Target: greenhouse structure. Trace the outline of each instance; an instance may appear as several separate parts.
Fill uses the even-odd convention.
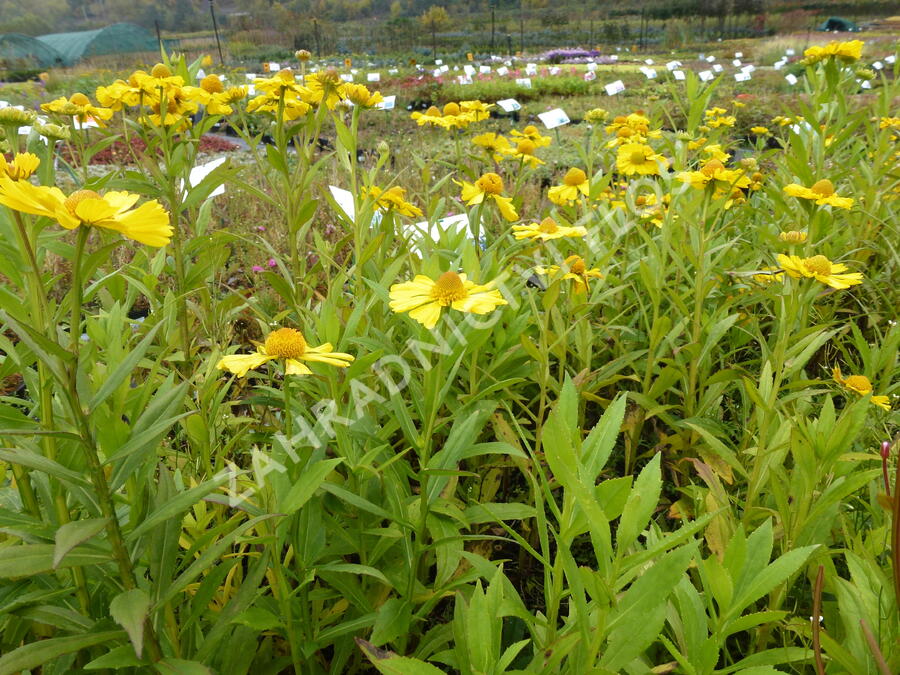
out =
[[[150,31],[140,26],[129,23],[117,23],[96,30],[50,34],[38,36],[37,40],[60,54],[64,65],[72,65],[87,57],[138,52],[155,52],[160,49],[156,36]]]
[[[0,34],[0,67],[7,69],[22,69],[45,68],[64,65],[64,59],[58,51],[49,45],[33,37],[17,33]]]

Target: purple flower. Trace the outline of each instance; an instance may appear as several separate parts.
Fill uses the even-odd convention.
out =
[[[252,271],[258,273],[264,271],[264,267],[257,265],[253,265],[252,267]]]
[[[267,266],[271,268],[277,266],[277,262],[274,258],[270,258],[267,262]]]
[[[267,228],[265,226],[261,225],[260,225],[256,227],[256,230],[260,232],[265,232]]]

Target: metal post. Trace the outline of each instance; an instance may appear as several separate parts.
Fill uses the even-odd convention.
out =
[[[220,59],[220,63],[224,66],[224,58],[221,45],[214,9],[214,4],[213,0],[209,0],[209,6],[211,14],[214,31],[216,40],[217,48]]]
[[[495,11],[493,5],[491,7],[491,54],[492,56],[495,48]]]
[[[161,56],[164,52],[163,43],[162,44],[161,33],[160,28],[158,20],[154,20],[159,49]]]
[[[520,0],[520,53],[524,54],[524,0]]]

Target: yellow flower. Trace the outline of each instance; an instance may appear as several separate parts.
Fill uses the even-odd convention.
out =
[[[481,176],[474,185],[467,182],[453,181],[462,187],[461,198],[469,206],[483,203],[485,199],[493,199],[497,205],[502,215],[506,220],[511,221],[518,219],[518,215],[512,204],[512,198],[503,196],[503,182],[501,177],[495,173],[490,172]]]
[[[492,284],[478,285],[467,279],[465,274],[448,271],[435,280],[423,275],[417,275],[410,281],[392,285],[390,289],[390,308],[397,313],[409,312],[410,317],[429,329],[433,329],[439,320],[442,308],[447,307],[463,312],[478,314],[486,314],[507,303],[498,290],[491,288]]]
[[[139,105],[144,92],[132,75],[127,82],[119,79],[107,86],[99,86],[95,91],[95,96],[101,105],[115,111],[121,110],[125,106],[133,107]],[[155,100],[156,96],[150,97]]]
[[[526,139],[532,142],[537,147],[545,147],[551,145],[551,137],[541,135],[539,130],[533,125],[528,125],[520,132],[514,129],[510,132],[512,136],[521,139]]]
[[[727,169],[720,160],[712,159],[707,162],[697,171],[679,173],[677,177],[681,181],[689,184],[698,189],[702,189],[709,185],[713,185],[718,196],[726,192],[730,194],[735,188],[742,189],[749,187],[751,182],[742,170],[736,169]]]
[[[487,132],[476,136],[470,140],[473,144],[484,149],[487,154],[496,162],[502,161],[504,154],[508,154],[512,152],[511,146],[508,140],[505,136],[491,132]]]
[[[70,98],[62,97],[41,105],[43,111],[76,118],[81,124],[90,119],[96,121],[98,125],[104,126],[103,121],[112,118],[113,112],[110,108],[94,106],[86,95],[79,93],[75,93]]]
[[[534,270],[541,275],[549,275],[555,277],[561,270],[563,273],[560,279],[569,279],[573,281],[575,293],[585,293],[589,288],[589,278],[602,278],[602,273],[596,268],[588,268],[586,261],[581,257],[577,255],[571,255],[565,259],[562,266],[554,265],[546,267],[538,267]]]
[[[878,117],[879,129],[891,129],[900,130],[900,117]]]
[[[849,63],[860,60],[864,43],[858,39],[844,42],[833,41],[824,46],[812,46],[805,50],[804,55],[804,62],[811,65],[823,60],[831,58],[838,58],[843,61]]]
[[[792,244],[806,243],[808,236],[806,232],[792,230],[790,231],[784,231],[779,234],[779,239],[784,242]]]
[[[328,343],[315,347],[310,347],[300,331],[290,328],[281,328],[269,333],[263,345],[257,344],[257,353],[244,355],[238,354],[222,357],[217,364],[217,369],[224,370],[243,378],[249,370],[253,370],[272,360],[285,360],[285,375],[308,375],[313,373],[303,362],[317,362],[340,367],[346,367],[355,359],[352,355],[333,351],[332,345]]]
[[[344,97],[356,106],[363,108],[372,108],[384,100],[380,92],[370,92],[366,86],[360,84],[346,83],[342,86]]]
[[[767,127],[761,126],[754,126],[749,130],[753,133],[757,135],[768,135],[771,133]]]
[[[720,144],[709,144],[702,149],[704,153],[710,156],[710,158],[718,160],[723,163],[730,159],[731,155],[723,151]]]
[[[793,278],[813,278],[822,283],[836,289],[846,289],[853,285],[861,284],[865,275],[857,272],[844,273],[847,268],[843,263],[833,263],[823,255],[818,255],[808,258],[801,258],[795,255],[777,254],[777,261],[787,274]]]
[[[296,97],[285,97],[283,101],[269,94],[265,94],[255,97],[247,103],[247,112],[266,112],[277,115],[280,109],[282,115],[282,119],[286,121],[292,121],[304,116],[311,110],[310,105],[304,101]]]
[[[397,186],[384,190],[376,186],[372,186],[366,191],[364,191],[364,196],[371,197],[380,208],[387,209],[392,209],[402,215],[412,217],[419,217],[423,215],[423,211],[411,203],[405,200],[405,189]]]
[[[312,85],[307,87],[297,80],[293,72],[288,69],[282,69],[269,78],[255,78],[253,81],[256,90],[263,92],[276,99],[281,96],[291,96],[299,98],[312,97]],[[313,75],[309,75],[307,80],[318,80]],[[316,75],[322,76],[324,74],[321,73]]]
[[[149,74],[141,70],[135,71],[129,79],[129,81],[134,83],[147,94],[152,97],[159,98],[164,95],[168,96],[171,91],[179,89],[185,85],[184,81],[181,76],[173,75],[169,67],[160,63],[154,65]]]
[[[530,139],[524,138],[517,143],[515,150],[510,150],[509,157],[514,160],[518,160],[524,164],[529,164],[532,168],[545,163],[534,154],[536,150],[536,143]]]
[[[560,226],[552,217],[546,217],[539,223],[533,223],[529,225],[514,225],[512,229],[516,240],[528,239],[538,239],[545,241],[562,238],[573,237],[584,237],[587,233],[586,228],[579,226]]]
[[[62,191],[55,187],[36,186],[27,181],[14,181],[4,175],[0,179],[0,203],[16,211],[50,218],[67,229],[74,229],[82,225],[101,227],[119,232],[126,237],[150,246],[161,247],[169,243],[172,233],[168,214],[156,200],[149,201],[136,208],[132,208],[140,196],[123,192],[109,192],[103,195],[91,190],[79,190],[67,197]]]
[[[839,367],[835,366],[833,369],[833,377],[834,381],[861,396],[865,396],[872,393],[873,387],[869,379],[863,375],[850,375],[844,378]],[[891,406],[889,401],[889,397],[885,395],[872,395],[870,399],[871,403],[886,410],[891,410]]]
[[[332,111],[344,96],[344,84],[336,70],[330,69],[307,75],[305,80],[307,92],[300,94],[310,104],[323,104]]]
[[[444,117],[440,109],[435,106],[430,106],[424,113],[417,111],[411,112],[411,118],[416,121],[419,126],[431,125],[447,129],[452,128],[450,125],[450,119]]]
[[[798,184],[789,184],[783,188],[785,193],[791,196],[813,201],[818,205],[828,205],[846,209],[851,209],[854,199],[839,197],[835,192],[834,184],[829,179],[821,179],[808,188]]]
[[[40,164],[40,159],[35,155],[31,153],[21,153],[15,155],[12,162],[7,162],[4,156],[0,153],[0,175],[5,175],[15,181],[24,180],[30,177],[36,170]]]
[[[564,176],[562,185],[551,187],[548,191],[548,198],[554,203],[560,205],[567,205],[579,198],[579,194],[587,197],[590,193],[590,183],[584,171],[578,168],[570,168]]]
[[[619,146],[617,153],[616,166],[619,173],[629,176],[637,174],[642,175],[659,175],[662,169],[668,168],[668,162],[662,155],[656,154],[650,146],[639,143],[628,143]]]

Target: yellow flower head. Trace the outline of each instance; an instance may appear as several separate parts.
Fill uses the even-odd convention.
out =
[[[833,380],[847,389],[861,396],[865,396],[872,393],[873,387],[869,379],[864,375],[851,375],[844,378],[839,367],[835,366],[833,369]],[[870,398],[871,403],[886,410],[891,410],[891,406],[889,401],[889,397],[885,395],[874,395]]]
[[[703,147],[703,152],[708,155],[712,159],[718,160],[723,163],[730,159],[732,155],[722,150],[721,144],[711,144]]]
[[[563,179],[563,184],[558,186],[551,187],[548,191],[548,198],[554,203],[560,205],[567,205],[572,203],[580,197],[578,195],[589,196],[590,192],[590,183],[587,176],[583,170],[573,167],[568,170]]]
[[[504,155],[509,154],[513,151],[508,140],[505,136],[491,132],[487,132],[476,136],[472,138],[471,142],[475,145],[484,149],[487,154],[496,162],[502,161]]]
[[[168,214],[156,200],[146,202],[137,208],[133,208],[140,196],[123,192],[108,192],[104,196],[92,190],[78,190],[67,197],[59,188],[34,185],[27,181],[14,181],[6,176],[0,176],[0,203],[14,210],[34,215],[48,217],[67,229],[74,229],[82,225],[101,227],[119,232],[126,237],[150,246],[161,247],[169,243],[172,233]]]
[[[263,345],[257,345],[257,353],[242,355],[238,354],[222,357],[217,364],[217,369],[224,370],[243,378],[249,370],[253,370],[272,360],[284,360],[286,375],[308,375],[313,373],[303,362],[317,362],[338,367],[347,367],[355,358],[350,354],[334,352],[331,343],[326,343],[317,347],[310,347],[302,333],[294,328],[281,328],[269,333]]]
[[[546,217],[539,223],[534,223],[527,225],[514,225],[512,229],[516,240],[531,239],[545,241],[563,238],[567,238],[584,237],[587,233],[586,228],[579,226],[561,226],[552,217]]]
[[[532,168],[545,163],[534,154],[537,148],[536,144],[529,139],[524,138],[517,143],[515,148],[510,149],[508,157],[513,160],[517,160],[523,163],[530,165]]]
[[[803,258],[793,255],[777,254],[777,262],[791,278],[812,278],[835,289],[846,289],[853,285],[861,284],[864,276],[861,272],[845,273],[847,266],[841,263],[834,263],[822,255],[816,255],[809,258]]]
[[[62,97],[41,105],[43,111],[57,114],[72,117],[83,123],[91,119],[101,126],[105,126],[102,121],[112,118],[113,111],[108,108],[94,106],[88,97],[81,93],[75,93],[70,98]]]
[[[0,126],[9,127],[19,127],[32,125],[36,120],[37,115],[35,111],[31,110],[22,110],[13,106],[8,106],[0,109]]]
[[[139,105],[144,94],[143,89],[135,83],[125,81],[119,79],[107,86],[99,86],[95,92],[95,96],[101,105],[115,111],[121,110],[125,106],[133,107]],[[149,97],[155,101],[156,96]]]
[[[383,98],[380,92],[370,92],[366,86],[360,84],[346,83],[343,86],[344,97],[356,106],[363,108],[373,108],[379,103],[383,102]]]
[[[528,125],[520,132],[514,129],[510,132],[513,137],[531,141],[537,147],[545,147],[551,145],[551,138],[548,136],[543,136],[535,125]]]
[[[432,329],[436,326],[443,308],[448,307],[458,311],[477,314],[486,314],[507,303],[498,290],[492,288],[492,284],[478,285],[467,279],[466,274],[459,274],[453,271],[447,271],[435,280],[423,275],[417,275],[410,281],[392,285],[390,289],[390,308],[397,313],[409,312],[410,316],[428,329]]]
[[[759,136],[769,135],[771,133],[767,127],[763,126],[754,126],[749,130],[753,133]]]
[[[222,93],[224,90],[224,86],[222,81],[218,75],[214,74],[209,74],[200,80],[200,88],[211,94]]]
[[[453,181],[462,187],[461,198],[467,205],[471,206],[483,203],[485,199],[492,199],[497,205],[502,215],[506,220],[511,221],[518,219],[518,215],[512,204],[512,198],[501,195],[504,189],[502,178],[496,173],[490,172],[483,175],[473,184],[463,181],[464,182]]]
[[[790,184],[784,187],[784,192],[791,196],[813,201],[818,205],[827,205],[845,209],[850,209],[854,201],[852,198],[839,197],[835,192],[834,184],[829,179],[823,179],[818,181],[808,188],[798,184]]]
[[[307,75],[305,80],[307,92],[299,93],[301,97],[310,104],[324,104],[329,110],[333,110],[344,97],[344,84],[336,70],[330,68],[325,70]]]
[[[742,169],[727,169],[720,160],[710,159],[698,171],[682,172],[678,174],[678,179],[698,189],[703,189],[709,186],[713,187],[716,195],[730,194],[736,189],[744,189],[749,187],[751,183],[750,179]]]
[[[37,169],[40,164],[40,159],[35,155],[31,153],[21,153],[15,155],[12,162],[7,162],[4,156],[0,153],[0,175],[5,175],[15,181],[25,180],[31,176]]]
[[[589,268],[587,263],[581,256],[575,255],[571,255],[565,259],[562,266],[554,265],[546,267],[538,267],[534,270],[541,275],[548,275],[552,277],[558,277],[563,280],[567,279],[573,281],[575,293],[585,293],[589,288],[589,279],[594,278],[602,278],[602,274],[598,268]],[[558,275],[562,272],[561,276]]]
[[[617,153],[616,166],[619,173],[628,176],[637,175],[659,175],[662,169],[668,168],[668,161],[662,155],[656,154],[650,146],[639,143],[627,143],[619,146]]]
[[[833,41],[824,46],[812,46],[805,50],[804,55],[804,63],[811,65],[830,58],[836,58],[846,63],[851,63],[860,60],[864,44],[863,41],[856,40],[842,42],[838,41]]]
[[[405,200],[406,190],[398,186],[394,186],[386,190],[383,190],[376,186],[371,186],[368,191],[364,191],[364,196],[368,196],[372,198],[379,207],[385,209],[392,209],[396,212],[402,215],[412,217],[422,217],[423,211],[411,203]]]
[[[808,236],[806,232],[792,230],[790,231],[784,231],[779,234],[779,239],[783,242],[791,244],[797,244],[806,243]]]

